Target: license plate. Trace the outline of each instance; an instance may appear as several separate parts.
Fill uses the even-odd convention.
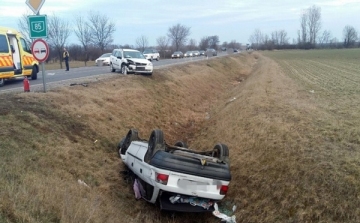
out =
[[[180,179],[178,182],[178,185],[180,188],[194,190],[206,190],[206,189],[208,185],[208,183],[202,182],[191,181],[191,180]]]

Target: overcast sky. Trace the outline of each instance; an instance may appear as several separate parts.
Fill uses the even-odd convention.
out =
[[[161,36],[166,36],[168,28],[179,23],[191,28],[190,38],[199,42],[202,37],[215,35],[219,36],[220,43],[227,42],[234,40],[243,44],[248,43],[250,35],[257,29],[270,36],[273,31],[284,29],[290,38],[290,42],[296,38],[300,25],[300,16],[303,10],[315,5],[321,8],[322,31],[329,30],[333,36],[342,41],[343,37],[342,30],[347,25],[351,25],[360,33],[360,0],[149,0],[125,0],[46,0],[40,12],[49,16],[55,14],[63,19],[67,20],[73,24],[75,16],[81,14],[86,16],[90,10],[107,15],[116,25],[116,31],[114,35],[114,44],[126,44],[135,45],[137,38],[143,35],[147,37],[150,45],[157,45],[156,39]],[[26,4],[26,0],[0,0],[0,26],[18,28],[18,21],[22,14],[32,13]],[[73,33],[69,39],[68,44],[79,42]]]

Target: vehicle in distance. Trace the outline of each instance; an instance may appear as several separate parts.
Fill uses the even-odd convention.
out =
[[[201,152],[189,149],[185,143],[181,141],[176,142],[173,146],[165,143],[163,132],[159,129],[152,130],[148,141],[140,138],[136,129],[130,129],[125,137],[123,137],[117,147],[121,158],[127,169],[126,176],[131,179],[132,185],[138,185],[138,198],[142,198],[150,203],[159,204],[161,210],[184,212],[202,212],[214,210],[213,204],[223,199],[226,195],[231,178],[229,163],[229,151],[227,146],[220,143],[216,144],[212,150]]]
[[[151,61],[155,59],[155,60],[159,61],[160,57],[160,55],[158,51],[154,49],[145,49],[143,53],[143,54],[145,57],[147,59]]]
[[[194,56],[193,51],[187,51],[184,55],[184,57],[193,57]]]
[[[206,55],[209,56],[217,56],[217,51],[215,49],[211,48],[210,48],[206,50]]]
[[[122,74],[126,74],[130,73],[139,74],[152,75],[153,71],[153,66],[152,62],[151,62],[145,58],[143,54],[137,50],[129,49],[114,49],[110,57],[110,68],[111,72],[115,72],[116,70],[120,70]]]
[[[95,60],[95,65],[98,66],[101,64],[102,65],[108,65],[106,66],[110,65],[110,59],[111,53],[105,53]]]
[[[175,51],[171,56],[172,59],[177,58],[183,58],[184,56],[184,54],[180,51]]]
[[[193,51],[193,56],[200,56],[200,52],[198,51]]]
[[[199,51],[200,55],[200,56],[204,56],[205,54],[205,52],[206,51],[203,50]]]

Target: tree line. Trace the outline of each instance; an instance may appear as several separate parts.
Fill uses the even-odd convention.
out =
[[[74,22],[71,23],[54,14],[47,16],[47,22],[48,36],[46,40],[50,48],[50,54],[47,62],[59,62],[61,69],[63,60],[62,55],[64,46],[69,51],[72,60],[84,61],[86,67],[88,61],[93,61],[104,53],[112,52],[114,48],[127,48],[136,49],[142,52],[147,48],[155,48],[160,52],[162,57],[170,57],[171,53],[175,51],[200,50],[205,50],[208,48],[213,48],[217,50],[220,46],[240,49],[242,44],[233,39],[230,43],[224,42],[220,45],[219,36],[215,35],[202,37],[198,43],[195,39],[190,38],[191,32],[191,28],[181,24],[176,24],[168,28],[167,32],[164,36],[159,36],[156,40],[157,46],[150,46],[147,35],[142,35],[135,40],[136,46],[127,44],[123,45],[118,44],[114,44],[114,34],[116,30],[115,24],[108,16],[98,12],[90,11],[86,16],[80,15],[75,16]],[[18,21],[18,27],[30,44],[33,40],[30,37],[28,25],[28,15],[24,14]],[[69,37],[73,32],[80,44],[69,43]]]
[[[314,5],[305,10],[300,17],[300,28],[297,33],[297,39],[293,39],[291,44],[285,30],[281,30],[273,31],[270,35],[262,33],[260,29],[256,29],[249,38],[250,43],[249,48],[262,50],[285,49],[303,49],[326,48],[345,48],[360,47],[360,37],[356,29],[352,26],[348,25],[343,28],[343,40],[339,40],[335,37],[332,37],[331,31],[327,30],[323,30],[321,34],[321,8]]]

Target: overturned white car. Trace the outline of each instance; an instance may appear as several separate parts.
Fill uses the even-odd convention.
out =
[[[127,168],[125,172],[135,187],[134,190],[138,192],[140,197],[151,203],[158,204],[162,210],[189,212],[193,212],[214,211],[213,204],[223,199],[226,195],[231,178],[229,162],[229,151],[226,145],[219,143],[211,151],[200,152],[189,149],[185,143],[180,141],[176,143],[172,146],[165,143],[162,130],[157,129],[152,131],[148,141],[139,138],[138,133],[135,129],[130,129],[127,135],[120,142],[118,146],[120,156]]]

